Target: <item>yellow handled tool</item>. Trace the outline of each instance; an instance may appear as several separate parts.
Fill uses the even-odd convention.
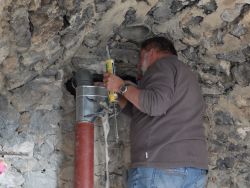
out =
[[[114,61],[114,60],[110,58],[105,61],[106,65],[106,72],[108,73],[115,74]],[[117,94],[117,93],[110,91],[108,96],[110,104],[111,103],[117,102],[118,95]],[[110,51],[107,50],[108,53]],[[109,53],[108,54],[109,57],[109,55]]]
[[[115,92],[109,91],[108,96],[110,106],[113,106],[114,114],[115,125],[116,133],[116,141],[118,144],[119,140],[118,130],[117,121],[117,107],[116,107],[118,100],[117,102],[118,96],[119,95]],[[107,44],[106,49],[108,58],[105,62],[106,66],[106,72],[108,73],[115,74],[114,60],[110,57],[110,54],[109,49]]]

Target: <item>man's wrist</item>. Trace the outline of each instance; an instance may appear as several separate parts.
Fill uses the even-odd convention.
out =
[[[123,95],[122,96],[128,91],[128,86],[131,85],[125,82],[120,86],[119,90],[119,94]]]

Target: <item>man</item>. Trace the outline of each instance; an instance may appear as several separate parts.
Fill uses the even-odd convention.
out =
[[[132,167],[129,171],[128,186],[130,188],[202,188],[206,186],[206,181],[208,161],[205,135],[202,123],[203,102],[201,92],[196,77],[187,66],[178,60],[176,51],[172,43],[167,39],[163,37],[154,37],[143,42],[141,46],[139,67],[142,77],[137,86],[129,85],[123,80],[115,75],[109,74],[104,74],[104,84],[108,90],[118,92],[124,97],[120,102],[120,106],[123,107],[125,112],[132,112],[131,127],[130,131],[131,141],[131,157]],[[128,109],[133,106],[132,110]]]

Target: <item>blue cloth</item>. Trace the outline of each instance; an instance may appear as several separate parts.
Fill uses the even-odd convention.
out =
[[[145,168],[139,167],[141,168],[133,168],[129,170],[128,177],[128,188],[204,188],[206,187],[207,175],[207,170],[200,169],[194,168],[185,168],[167,169]]]

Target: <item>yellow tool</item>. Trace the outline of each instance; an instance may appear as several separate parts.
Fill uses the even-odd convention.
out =
[[[109,59],[107,59],[105,63],[106,65],[106,72],[108,73],[115,74],[114,61],[114,60],[109,57]],[[117,93],[110,91],[108,96],[110,104],[111,103],[117,102],[118,95],[117,94]]]
[[[118,96],[119,95],[115,92],[109,91],[108,97],[109,99],[109,103],[111,107],[112,105],[114,112],[114,117],[116,133],[116,141],[118,144],[119,140],[118,130],[117,121],[117,106],[118,100],[117,102]],[[114,60],[111,58],[108,46],[107,44],[106,49],[108,58],[105,62],[106,66],[106,72],[108,73],[115,74],[115,71]]]

